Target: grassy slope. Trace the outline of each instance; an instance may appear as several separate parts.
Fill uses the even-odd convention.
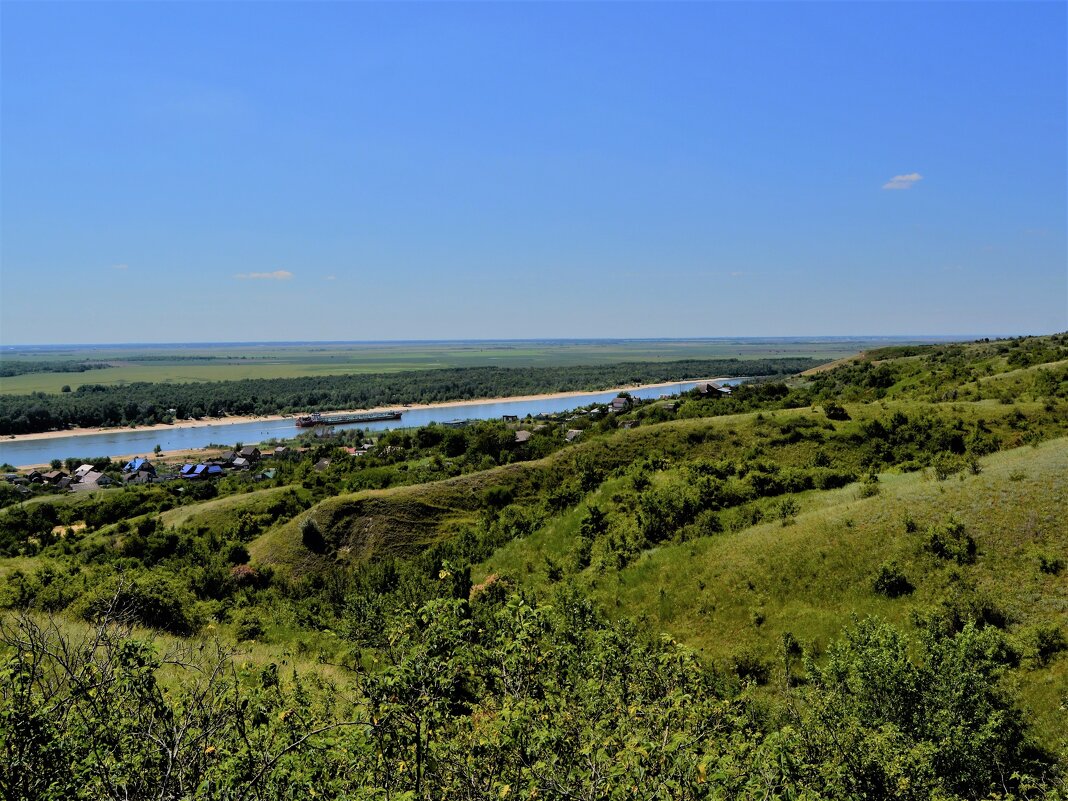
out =
[[[1039,571],[1039,553],[1068,554],[1068,438],[987,456],[982,474],[938,482],[925,473],[882,476],[879,496],[860,500],[855,485],[837,491],[801,495],[802,513],[793,525],[766,523],[741,531],[653,549],[620,572],[588,569],[578,578],[608,612],[642,618],[722,664],[746,652],[774,660],[786,631],[820,651],[854,615],[877,615],[901,624],[935,599],[973,591],[997,602],[1024,639],[1028,627],[1045,621],[1068,625],[1068,580]],[[493,573],[510,575],[525,583],[544,583],[544,558],[559,559],[568,552],[582,513],[581,508],[555,520],[525,540],[509,543],[471,573],[476,582]],[[1024,673],[1025,695],[1042,731],[1051,737],[1066,721],[1060,703],[1068,694],[1068,657],[1063,656],[1048,667]],[[924,550],[926,527],[952,515],[961,520],[979,545],[976,564],[958,568],[936,558]],[[872,581],[881,562],[897,560],[917,589],[913,594],[892,601],[872,592]],[[615,491],[609,482],[591,500],[594,504]],[[904,530],[906,512],[919,524],[914,534]]]
[[[754,414],[729,417],[686,420],[615,433],[603,439],[581,443],[541,460],[513,464],[437,482],[341,495],[321,502],[299,518],[265,532],[249,546],[254,561],[299,573],[325,563],[300,544],[299,523],[309,514],[348,558],[369,558],[377,554],[411,553],[450,534],[459,526],[477,520],[483,493],[491,486],[508,486],[519,500],[533,498],[552,469],[570,473],[584,458],[610,469],[630,463],[650,453],[672,456],[720,454],[723,447],[741,448],[752,433]],[[701,444],[710,433],[716,437],[731,437],[734,445]],[[806,410],[795,410],[782,415],[812,414]]]
[[[458,527],[476,519],[482,493],[491,486],[504,485],[521,495],[529,492],[531,479],[537,474],[538,467],[529,463],[507,466],[433,483],[359,492],[337,496],[319,503],[307,513],[266,532],[251,543],[249,549],[254,562],[270,565],[286,572],[301,573],[328,564],[334,558],[317,556],[301,544],[300,524],[309,516],[316,521],[329,540],[337,546],[343,558],[356,559],[369,558],[372,554],[412,553],[447,536]]]
[[[288,492],[299,490],[295,485],[280,486],[214,499],[200,503],[184,505],[159,514],[160,524],[166,527],[173,527],[181,525],[204,526],[210,528],[214,528],[231,521],[239,514],[246,511],[254,513],[262,512],[273,501]]]
[[[755,413],[709,418],[697,418],[641,427],[571,446],[543,460],[508,465],[439,482],[335,496],[318,504],[308,513],[341,551],[343,558],[368,559],[377,553],[410,554],[455,532],[459,526],[477,520],[481,496],[488,487],[499,485],[509,486],[519,500],[535,495],[549,470],[564,474],[573,473],[577,464],[586,459],[608,471],[654,454],[682,462],[697,458],[740,458],[776,433],[778,424],[804,416],[830,426],[821,410],[793,409],[759,415]],[[302,546],[298,525],[305,515],[267,531],[249,546],[253,559],[286,571],[301,572],[327,564]],[[943,404],[936,408],[970,422],[981,417],[993,424],[1018,409],[1031,414],[1039,408],[1038,403],[1007,406],[992,400],[968,404]],[[857,426],[860,422],[901,410],[910,415],[932,406],[905,402],[848,406],[853,422],[832,424],[835,429]],[[774,449],[773,459],[782,466],[809,465],[820,445],[809,440]],[[838,466],[859,469],[861,465],[839,460]],[[1006,445],[1020,444],[1010,437]]]

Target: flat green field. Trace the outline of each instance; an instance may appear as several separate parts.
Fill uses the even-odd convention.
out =
[[[784,356],[821,358],[830,361],[874,347],[921,341],[887,338],[800,338],[788,339],[599,340],[566,340],[461,342],[204,344],[200,345],[31,347],[5,350],[0,357],[1,363],[82,361],[107,364],[106,368],[75,372],[33,372],[0,379],[0,394],[58,393],[65,384],[75,389],[82,384],[118,385],[135,382],[176,382],[221,381],[248,378],[280,378],[334,374],[399,372],[407,370],[478,366],[531,367],[608,364],[629,361],[666,361],[708,358],[734,358],[749,359]]]

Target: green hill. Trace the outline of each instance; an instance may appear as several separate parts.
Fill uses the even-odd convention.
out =
[[[569,797],[627,797],[654,785],[663,798],[1061,798],[1068,766],[1068,336],[877,350],[814,373],[712,393],[525,421],[389,432],[358,458],[343,433],[309,441],[307,453],[279,462],[269,484],[238,475],[212,485],[179,482],[72,497],[46,496],[0,510],[0,603],[10,609],[0,627],[0,648],[9,668],[0,681],[25,689],[0,694],[0,736],[10,724],[37,737],[19,760],[40,774],[72,764],[91,771],[98,749],[122,748],[150,766],[153,720],[181,720],[185,730],[219,732],[210,745],[177,743],[181,773],[268,798],[296,785],[332,797],[454,797]],[[92,628],[78,641],[78,624],[115,613],[167,636]],[[80,715],[78,725],[52,721],[53,696]],[[111,730],[139,733],[115,745],[89,740]],[[78,682],[104,675],[105,704]]]

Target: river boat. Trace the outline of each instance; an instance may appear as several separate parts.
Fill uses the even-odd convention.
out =
[[[328,426],[355,423],[400,420],[403,412],[390,410],[389,411],[336,414],[328,414],[314,413],[297,417],[295,422],[298,427]]]

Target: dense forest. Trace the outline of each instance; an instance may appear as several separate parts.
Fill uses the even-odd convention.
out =
[[[286,456],[216,481],[177,481],[77,494],[0,495],[0,785],[3,798],[670,799],[1063,799],[1068,788],[1068,616],[1065,611],[1068,498],[1068,338],[1062,336],[877,352],[813,375],[742,386],[730,397],[686,396],[546,419],[389,431],[372,442],[356,430],[299,438]],[[121,468],[101,459],[97,466],[118,478]]]
[[[817,365],[818,361],[805,358],[686,360],[670,362],[633,362],[610,365],[527,368],[478,367],[411,371],[398,373],[324,376],[194,383],[133,383],[121,386],[81,385],[73,392],[56,394],[0,395],[0,435],[31,433],[56,429],[172,422],[176,419],[364,408],[386,405],[414,404],[541,393],[606,389],[618,386],[686,380],[720,376],[752,376],[785,375]]]

